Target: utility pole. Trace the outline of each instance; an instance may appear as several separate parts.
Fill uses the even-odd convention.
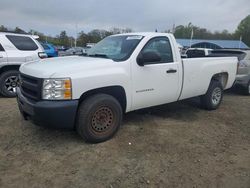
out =
[[[77,43],[77,39],[78,31],[78,27],[76,23],[76,32],[75,41],[74,44],[76,48]]]
[[[174,22],[172,29],[172,34],[176,33],[175,32],[175,24]]]
[[[194,32],[193,28],[192,27],[190,40],[190,45],[189,45],[191,49],[192,43]]]
[[[238,48],[240,49],[241,48],[242,36],[241,34],[239,44]]]

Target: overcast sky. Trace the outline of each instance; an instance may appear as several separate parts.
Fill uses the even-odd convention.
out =
[[[78,31],[84,30],[86,32],[96,28],[101,29],[109,29],[113,27],[131,28],[135,31],[154,31],[157,27],[158,31],[163,31],[172,28],[173,24],[178,25],[182,24],[186,25],[190,22],[201,27],[205,27],[212,31],[226,29],[231,32],[235,30],[240,21],[250,13],[250,0],[175,0],[87,0],[0,0],[0,23],[8,27],[13,27],[18,26],[26,30],[34,29],[42,32],[46,34],[55,35],[64,29],[69,34],[74,36],[76,32],[76,24]]]

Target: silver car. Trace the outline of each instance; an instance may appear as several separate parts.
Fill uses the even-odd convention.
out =
[[[244,90],[245,94],[250,95],[250,48],[249,50],[235,49],[230,50],[226,49],[223,49],[219,50],[213,50],[209,56],[216,57],[220,56],[227,57],[235,56],[239,59],[237,74],[235,82],[235,85],[237,85],[241,86]]]
[[[84,48],[80,47],[73,47],[71,48],[70,48],[63,52],[60,52],[59,56],[66,56],[77,55],[81,55],[87,52],[86,51]]]

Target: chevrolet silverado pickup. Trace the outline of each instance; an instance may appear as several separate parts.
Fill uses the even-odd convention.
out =
[[[105,141],[113,137],[120,127],[124,113],[144,108],[173,102],[197,96],[200,96],[202,106],[209,110],[214,110],[218,108],[223,98],[223,91],[231,87],[235,80],[237,69],[237,58],[232,57],[181,59],[177,43],[173,35],[164,33],[132,33],[109,36],[98,43],[83,56],[60,57],[51,59],[42,60],[38,63],[29,63],[23,64],[20,68],[20,86],[17,90],[17,99],[19,108],[21,113],[25,119],[32,120],[34,124],[43,125],[50,127],[71,128],[75,128],[82,138],[86,141],[95,143]]]

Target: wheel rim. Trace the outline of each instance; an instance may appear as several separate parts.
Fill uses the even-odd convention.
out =
[[[8,92],[13,94],[16,93],[16,89],[19,85],[19,81],[18,76],[9,76],[5,81],[5,88]]]
[[[108,107],[99,107],[95,112],[92,118],[91,126],[93,131],[96,133],[102,133],[106,132],[111,128],[113,127],[114,123],[114,115],[112,110]]]
[[[222,92],[220,88],[216,87],[218,88],[215,88],[212,94],[212,102],[214,105],[218,105],[220,102],[222,96]]]

